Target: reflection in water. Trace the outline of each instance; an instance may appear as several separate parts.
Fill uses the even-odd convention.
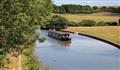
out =
[[[47,36],[47,32],[42,31],[38,30],[36,31],[41,34],[41,36],[45,37],[46,39],[46,41],[42,43],[37,42],[35,43],[36,47],[40,47],[35,49],[36,55],[39,56],[40,60],[43,65],[51,67],[50,68],[50,70],[118,70],[120,69],[119,65],[120,61],[120,50],[111,45],[105,43],[88,37],[82,36],[75,34],[71,34],[71,41],[64,41],[64,42],[51,38]]]
[[[59,44],[64,47],[69,47],[71,43],[71,41],[58,41]]]

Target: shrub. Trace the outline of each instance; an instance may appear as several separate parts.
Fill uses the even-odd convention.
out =
[[[119,24],[116,22],[106,22],[107,25],[113,26],[117,26]]]
[[[68,21],[67,26],[79,26],[79,24],[75,22],[69,22]]]
[[[42,27],[45,27],[47,29],[54,28],[60,30],[58,29],[63,29],[67,27],[68,20],[63,17],[58,15],[56,15],[52,16],[52,17],[48,24],[47,24]]]
[[[79,25],[82,26],[95,26],[96,25],[96,21],[92,20],[81,20],[83,21],[79,22]]]
[[[101,21],[97,23],[96,26],[108,26],[108,24],[106,24],[106,22]]]

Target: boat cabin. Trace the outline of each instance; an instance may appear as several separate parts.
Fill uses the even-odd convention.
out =
[[[48,32],[48,36],[61,40],[70,40],[70,34],[65,32],[58,31],[54,30],[49,30]]]

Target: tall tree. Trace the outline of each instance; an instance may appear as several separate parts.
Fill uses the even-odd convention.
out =
[[[37,24],[42,24],[42,23],[49,14],[50,14],[51,10],[51,0],[0,0],[0,66],[2,66],[4,62],[3,60],[4,60],[6,53],[13,51],[13,50],[19,53],[23,53],[22,52],[25,48],[29,48],[25,45],[29,45],[33,44],[33,42],[36,38],[36,36],[33,29],[33,26]]]

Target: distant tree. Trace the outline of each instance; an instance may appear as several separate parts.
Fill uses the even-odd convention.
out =
[[[120,13],[120,7],[117,7],[117,11],[115,12]]]
[[[94,13],[100,12],[99,8],[97,6],[93,6],[92,8]]]
[[[108,7],[107,10],[109,12],[116,13],[116,10],[118,10],[114,7]]]
[[[119,10],[120,8],[119,7],[115,7],[113,6],[109,7],[105,6],[101,7],[94,6],[92,7],[88,5],[84,6],[73,4],[65,4],[61,6],[59,6],[53,5],[53,9],[54,7],[53,12],[55,13],[66,14],[64,13],[73,14],[84,14],[82,13],[86,14],[90,14],[94,12],[107,12],[120,13]]]
[[[107,7],[105,6],[104,6],[100,8],[100,11],[105,12],[107,11]]]
[[[92,13],[92,8],[91,7],[87,5],[87,6],[76,5],[72,4],[66,4],[68,5],[57,6],[53,5],[54,9],[54,11],[52,12],[57,13],[68,13],[73,14],[86,13]]]
[[[44,26],[45,27],[48,29],[52,28],[59,29],[64,29],[67,25],[68,22],[67,19],[66,19],[63,17],[58,15],[54,15],[53,17],[52,15],[51,21],[50,19],[49,23]]]
[[[63,8],[65,7],[59,6],[59,13],[63,13],[62,14],[66,13],[65,9]]]
[[[83,6],[83,13],[88,14],[92,13],[92,8],[90,6],[86,5],[87,6]]]
[[[99,8],[97,6],[93,6],[93,10],[98,10]]]

